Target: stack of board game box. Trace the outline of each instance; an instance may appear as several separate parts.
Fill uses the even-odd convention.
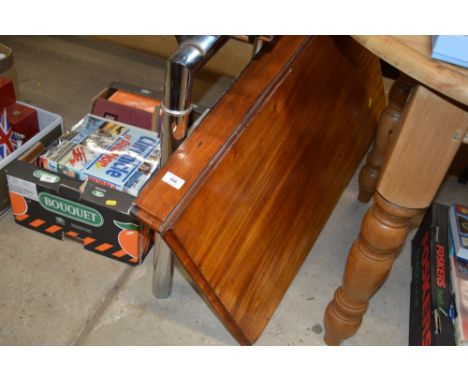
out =
[[[468,345],[468,208],[453,202],[450,207],[434,202],[427,211],[423,220],[412,242],[412,274],[410,308],[409,345]]]
[[[412,242],[412,275],[410,305],[409,345],[455,345],[453,320],[453,303],[450,284],[448,249],[448,207],[434,202],[427,211]]]

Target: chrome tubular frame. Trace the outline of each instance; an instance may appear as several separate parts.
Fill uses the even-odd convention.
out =
[[[192,110],[191,104],[193,80],[195,72],[203,66],[209,59],[223,44],[227,38],[222,36],[209,36],[178,36],[177,40],[180,46],[178,50],[167,60],[165,76],[163,101],[161,105],[162,115],[161,124],[159,128],[162,144],[161,167],[166,163],[174,149],[180,145],[187,135],[189,117]],[[173,254],[158,232],[156,232],[154,250],[153,293],[156,298],[166,298],[171,294],[173,273]]]

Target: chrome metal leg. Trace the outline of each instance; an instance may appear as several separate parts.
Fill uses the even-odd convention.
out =
[[[161,166],[165,164],[172,152],[185,138],[187,133],[189,117],[192,107],[191,99],[194,72],[200,68],[226,41],[226,37],[222,36],[178,36],[179,48],[168,60],[166,64],[164,95],[161,105],[162,116],[158,130],[162,139]],[[155,233],[153,276],[153,293],[156,298],[166,298],[170,296],[172,287],[173,265],[173,254],[160,235]]]
[[[157,298],[166,298],[170,296],[172,290],[173,268],[173,254],[159,233],[155,233],[154,253],[153,264],[153,295]]]
[[[162,139],[161,152],[161,166],[165,165],[172,152],[185,138],[187,134],[189,117],[192,107],[192,89],[194,73],[204,65],[209,59],[226,41],[227,36],[217,36],[208,35],[204,36],[177,36],[180,47],[168,60],[166,66],[163,101],[161,105],[162,117],[159,122],[158,131]],[[166,298],[170,296],[172,287],[173,267],[173,254],[159,233],[155,233],[153,276],[153,293],[156,298]],[[273,36],[257,36],[253,52],[255,55],[261,48],[264,41],[271,41]],[[240,40],[250,42],[249,36],[236,36]]]

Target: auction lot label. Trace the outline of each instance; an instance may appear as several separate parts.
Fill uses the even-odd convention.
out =
[[[33,200],[38,201],[37,186],[33,183],[7,174],[7,179],[9,190],[18,194],[26,198]]]

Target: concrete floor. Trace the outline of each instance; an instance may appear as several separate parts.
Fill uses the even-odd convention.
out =
[[[148,257],[142,265],[133,268],[82,249],[80,245],[69,240],[60,242],[23,228],[14,223],[11,214],[7,214],[0,222],[0,345],[237,345],[235,341],[177,268],[171,298],[158,300],[151,295],[152,257]],[[87,111],[90,99],[110,82],[120,80],[155,89],[161,89],[164,64],[162,60],[127,49],[83,38],[59,37],[8,37],[0,37],[0,41],[14,50],[20,83],[21,100],[62,115],[67,128],[80,119]],[[340,283],[348,249],[358,233],[361,220],[368,206],[357,202],[357,172],[348,185],[328,222],[256,345],[323,345],[323,331],[322,326],[323,312],[335,289]],[[406,345],[408,340],[410,265],[409,240],[396,261],[388,280],[372,300],[362,326],[357,335],[345,342],[346,345]],[[202,74],[196,82],[195,101],[211,106],[230,83],[231,79]],[[468,205],[467,187],[457,183],[454,177],[448,177],[436,199],[447,204],[453,199]]]

